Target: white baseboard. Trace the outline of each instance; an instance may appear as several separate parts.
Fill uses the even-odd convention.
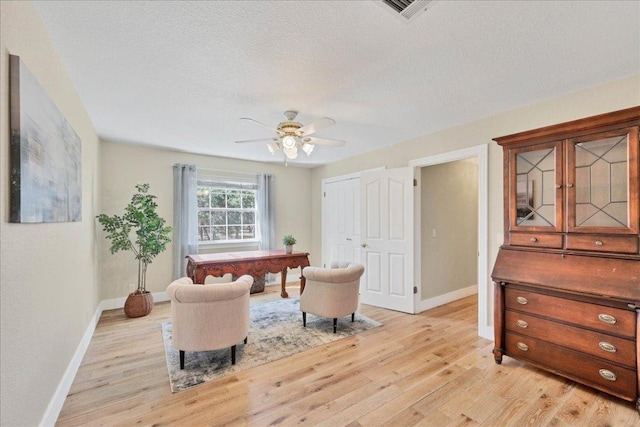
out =
[[[467,297],[478,293],[478,285],[473,285],[468,287],[453,291],[446,294],[426,299],[427,300],[418,301],[416,309],[416,314],[427,310],[433,308]]]
[[[482,327],[479,327],[479,328],[478,332],[480,337],[487,339],[491,341],[494,341],[494,328],[490,326],[486,326]]]
[[[45,427],[54,426],[66,399],[85,354],[88,348],[96,327],[103,311],[107,310],[123,308],[127,297],[119,298],[101,301],[86,329],[80,342],[53,396],[48,405],[39,425]],[[169,300],[166,292],[153,293],[154,302],[163,302]]]
[[[87,350],[96,327],[102,313],[101,303],[96,310],[65,372],[52,398],[49,403],[41,421],[39,426],[54,426],[62,408],[84,356]]]
[[[118,309],[123,308],[127,297],[122,297],[120,298],[110,299],[101,301],[99,308],[101,313],[106,310]],[[153,298],[154,302],[161,302],[168,301],[169,299],[166,292],[164,291],[162,292],[158,292],[152,293]]]

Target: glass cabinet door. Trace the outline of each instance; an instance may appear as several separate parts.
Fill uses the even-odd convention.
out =
[[[561,231],[562,227],[562,151],[558,149],[560,142],[554,142],[533,147],[526,147],[512,150],[510,165],[512,165],[510,187],[510,228],[514,230]]]
[[[568,164],[567,186],[568,190],[568,223],[570,232],[592,232],[634,234],[638,232],[638,127],[586,136],[569,140],[567,148]]]

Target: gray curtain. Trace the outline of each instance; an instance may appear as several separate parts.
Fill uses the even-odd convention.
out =
[[[276,249],[275,230],[275,202],[274,177],[269,174],[257,174],[257,208],[259,217],[260,247],[261,250]],[[265,278],[268,283],[273,282],[274,276],[270,272]]]
[[[186,263],[185,256],[198,253],[197,226],[197,209],[196,186],[197,182],[195,165],[181,164],[175,164],[173,167],[174,185],[174,220],[173,253],[174,262],[173,277],[175,279],[186,275]]]

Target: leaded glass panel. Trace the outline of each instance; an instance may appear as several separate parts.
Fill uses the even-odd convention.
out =
[[[618,136],[577,143],[575,149],[576,168],[575,172],[576,210],[576,227],[605,227],[624,228],[629,227],[628,204],[628,162],[627,157],[628,143],[626,135]]]
[[[556,226],[556,200],[555,191],[556,185],[555,148],[546,149],[523,152],[516,155],[516,224],[520,226]]]

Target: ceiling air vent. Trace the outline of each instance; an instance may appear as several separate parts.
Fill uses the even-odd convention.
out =
[[[386,5],[383,7],[406,22],[410,22],[425,11],[434,0],[382,0],[381,4]]]

